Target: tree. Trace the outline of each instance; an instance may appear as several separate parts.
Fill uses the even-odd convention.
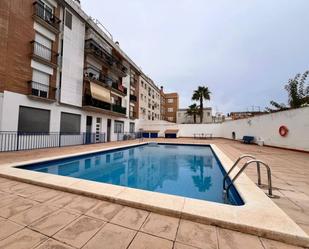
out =
[[[192,106],[191,104],[187,110],[186,114],[189,116],[193,116],[194,124],[196,123],[196,116],[199,115],[199,110],[197,105],[196,104],[192,104]]]
[[[309,74],[309,71],[304,72],[306,73],[300,74],[296,74],[296,75],[293,79],[289,79],[288,83],[284,87],[288,94],[288,107],[284,104],[280,104],[274,101],[270,101],[271,105],[277,109],[267,108],[266,109],[271,112],[289,109],[290,108],[298,108],[309,104],[309,85],[306,81]]]
[[[199,101],[199,107],[200,123],[203,123],[203,104],[204,100],[210,100],[210,95],[211,93],[208,88],[209,87],[199,86],[197,90],[194,91],[192,98],[192,100]]]

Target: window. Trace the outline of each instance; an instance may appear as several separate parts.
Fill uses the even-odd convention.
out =
[[[52,6],[51,6],[40,0],[38,0],[39,8],[39,10],[37,12],[38,16],[39,16],[44,20],[50,22],[52,20],[53,14],[53,10]]]
[[[167,117],[168,121],[173,121],[173,117]]]
[[[115,121],[114,124],[114,133],[123,133],[124,131],[124,123],[120,121]]]
[[[61,112],[60,131],[62,133],[80,133],[81,115],[69,113]]]
[[[38,33],[35,33],[35,41],[33,49],[34,49],[33,52],[34,54],[49,61],[51,60],[51,53],[52,45],[52,41],[47,38],[44,36]]]
[[[66,26],[70,29],[72,29],[72,14],[66,10],[65,13],[65,26]]]
[[[130,123],[129,132],[132,133],[136,132],[135,131],[135,123],[131,122]]]
[[[18,130],[20,132],[38,132],[47,133],[49,132],[50,120],[50,111],[48,110],[34,108],[21,106],[19,108]]]
[[[38,96],[40,97],[47,98],[49,95],[49,87],[50,75],[45,73],[38,70],[33,69],[32,80],[32,95]]]
[[[173,112],[173,108],[168,108],[168,112]]]
[[[169,103],[173,103],[173,99],[170,98],[166,101]]]

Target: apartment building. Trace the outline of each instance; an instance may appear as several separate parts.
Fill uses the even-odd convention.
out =
[[[0,131],[37,132],[48,133],[52,132],[71,133],[106,133],[108,141],[117,139],[117,133],[124,132],[135,132],[135,125],[134,120],[138,118],[138,81],[141,71],[135,64],[121,49],[81,8],[78,1],[66,0],[40,0],[33,2],[33,0],[24,0],[21,5],[20,0],[1,0],[0,30],[1,35],[0,44]]]
[[[179,98],[178,93],[164,93],[163,88],[161,85],[160,94],[160,98],[161,108],[160,112],[161,116],[161,120],[165,120],[167,121],[176,123],[177,121],[177,111],[179,107]]]
[[[160,120],[160,103],[161,99],[160,94],[160,90],[154,83],[150,78],[143,74],[139,77],[139,102],[138,100],[139,106],[139,118],[143,120]]]
[[[188,109],[184,108],[180,108],[177,112],[177,123],[182,124],[193,124],[194,122],[194,116],[192,115],[188,115],[187,113]],[[212,112],[212,108],[210,107],[205,107],[207,108],[203,108],[203,122],[201,123],[212,123],[213,121]],[[200,114],[199,116],[197,113],[195,122],[198,123],[200,123]]]

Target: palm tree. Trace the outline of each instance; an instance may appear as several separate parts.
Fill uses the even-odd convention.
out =
[[[197,105],[196,104],[192,104],[192,106],[191,104],[187,110],[186,114],[189,116],[193,116],[194,123],[196,123],[196,116],[199,115],[199,110]]]
[[[206,100],[210,100],[210,95],[211,93],[208,88],[209,87],[199,86],[197,90],[194,91],[192,98],[192,100],[199,101],[200,105],[199,104],[200,118],[200,123],[203,123],[203,101]]]

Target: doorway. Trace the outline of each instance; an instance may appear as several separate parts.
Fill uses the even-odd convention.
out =
[[[107,119],[107,142],[110,142],[111,140],[111,119]]]
[[[91,134],[92,128],[92,116],[87,116],[86,119],[86,144],[90,144],[92,142],[91,139],[92,141],[91,137],[92,133]]]

